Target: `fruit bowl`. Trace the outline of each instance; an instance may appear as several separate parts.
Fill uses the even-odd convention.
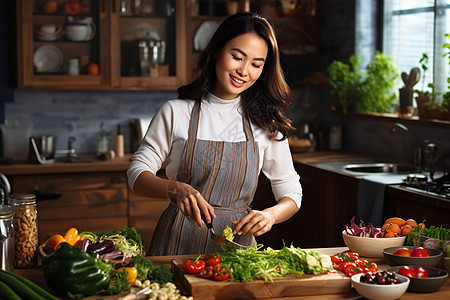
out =
[[[443,253],[440,251],[435,249],[425,248],[428,251],[429,255],[428,257],[421,257],[403,256],[394,254],[398,249],[402,248],[406,248],[411,251],[418,247],[412,246],[399,246],[395,247],[388,247],[383,250],[383,255],[387,263],[391,266],[412,265],[416,266],[429,267],[437,267],[440,263],[442,259]]]
[[[360,254],[360,256],[371,258],[383,258],[383,249],[390,247],[399,247],[403,245],[407,236],[396,237],[392,238],[376,238],[366,237],[352,236],[347,234],[345,230],[342,233],[343,239],[346,245],[352,252],[356,252]]]
[[[365,274],[360,273],[352,276],[351,279],[352,285],[358,293],[362,296],[367,299],[380,300],[386,300],[397,299],[401,297],[406,291],[410,282],[410,278],[400,275],[396,274],[397,278],[401,281],[401,283],[395,284],[372,284],[360,282],[360,277]]]
[[[408,289],[409,291],[426,293],[438,291],[446,281],[448,277],[448,272],[438,268],[428,267],[422,267],[428,271],[428,277],[410,277],[410,283]],[[387,271],[392,272],[398,274],[399,270],[402,266],[395,266],[397,267],[388,268]],[[410,268],[414,268],[417,266],[410,266]]]

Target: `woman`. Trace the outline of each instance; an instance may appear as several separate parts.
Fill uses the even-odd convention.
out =
[[[227,18],[219,27],[200,57],[196,80],[178,89],[179,99],[166,102],[154,117],[140,147],[134,155],[128,174],[130,187],[137,193],[151,197],[170,197],[170,204],[160,218],[151,243],[149,255],[161,255],[211,253],[220,249],[208,236],[207,227],[202,224],[201,213],[208,223],[212,222],[215,232],[220,234],[227,225],[233,229],[236,242],[246,245],[255,244],[255,237],[269,231],[273,225],[285,221],[297,212],[301,205],[302,190],[298,175],[294,169],[287,139],[293,128],[283,113],[290,99],[290,91],[284,79],[280,65],[278,48],[273,29],[263,17],[249,13],[238,13]],[[261,169],[270,180],[277,204],[261,211],[249,208],[257,186],[259,173]],[[155,174],[167,160],[166,174],[169,180],[159,178]]]

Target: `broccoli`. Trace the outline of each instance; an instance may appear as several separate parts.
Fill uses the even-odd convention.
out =
[[[127,278],[129,273],[125,270],[122,271],[117,273],[114,279],[110,280],[110,281],[108,285],[105,289],[105,293],[108,295],[114,295],[119,293],[123,291],[130,291],[130,285]]]
[[[173,272],[169,266],[167,265],[159,265],[161,266],[155,268],[152,273],[151,276],[149,276],[152,281],[157,282],[162,285],[168,282],[171,282],[173,278]]]
[[[141,255],[137,255],[133,257],[133,260],[134,266],[137,270],[138,274],[137,279],[141,280],[142,281],[147,279],[152,272],[154,268],[154,266],[152,262],[148,259]]]

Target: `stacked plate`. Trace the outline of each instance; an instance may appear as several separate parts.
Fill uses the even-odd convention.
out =
[[[36,38],[43,41],[53,41],[61,37],[64,33],[62,26],[52,25],[42,25],[44,26],[39,26],[34,28],[34,33]]]
[[[35,68],[36,68],[36,72],[41,73],[55,73],[61,70],[64,63],[64,57],[60,49],[52,45],[45,45],[40,47],[35,51],[33,59]]]

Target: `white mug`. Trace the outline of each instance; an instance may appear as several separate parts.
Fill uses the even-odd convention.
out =
[[[94,23],[74,22],[70,23],[67,23],[65,29],[66,27],[66,35],[69,40],[76,41],[87,41],[93,38],[95,34],[96,30]]]

